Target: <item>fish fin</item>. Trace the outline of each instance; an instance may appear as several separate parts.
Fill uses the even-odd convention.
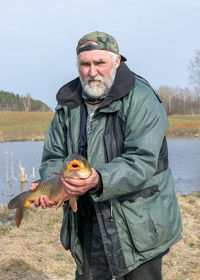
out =
[[[56,206],[56,210],[62,205],[63,201],[64,200],[60,200]]]
[[[62,205],[64,201],[69,200],[69,197],[67,196],[66,195],[63,199],[59,200],[57,205],[56,206],[56,210]]]
[[[77,201],[75,197],[71,198],[70,199],[70,205],[73,211],[73,212],[77,212]]]
[[[17,227],[19,228],[19,227],[21,223],[22,217],[23,219],[24,212],[26,208],[22,207],[18,207],[20,208],[17,208],[16,212],[15,221]]]
[[[39,179],[32,182],[33,183],[41,183],[46,179]]]
[[[27,200],[24,205],[25,209],[26,208],[34,201],[32,200]]]
[[[50,171],[47,172],[56,176],[62,177],[62,174]]]

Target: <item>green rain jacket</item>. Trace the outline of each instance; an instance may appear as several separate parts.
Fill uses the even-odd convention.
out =
[[[102,181],[102,187],[100,191],[95,192],[89,192],[97,217],[106,255],[113,277],[119,277],[126,274],[145,262],[159,255],[181,239],[182,226],[179,208],[174,190],[173,180],[168,162],[167,144],[165,136],[168,126],[168,122],[164,107],[159,98],[146,80],[130,71],[126,64],[121,62],[113,85],[108,95],[96,110],[92,120],[92,132],[87,138],[87,152],[89,164],[100,173]],[[42,178],[49,177],[49,171],[60,172],[62,168],[62,164],[67,155],[78,151],[84,102],[81,96],[82,88],[79,78],[78,78],[65,85],[60,89],[57,95],[58,104],[56,110],[55,115],[46,135],[40,172]],[[78,273],[82,275],[83,263],[83,254],[79,238],[79,216],[81,209],[78,209],[77,213],[73,213],[68,203],[65,203],[63,221],[61,232],[61,241],[65,249],[70,249],[72,254],[76,261]]]

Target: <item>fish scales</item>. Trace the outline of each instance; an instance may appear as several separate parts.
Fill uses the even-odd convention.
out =
[[[61,174],[51,172],[55,175],[45,179],[38,180],[38,184],[37,188],[33,191],[29,190],[22,193],[11,199],[8,205],[8,209],[17,209],[15,219],[16,225],[19,227],[23,216],[24,210],[33,202],[35,198],[40,198],[41,195],[45,195],[49,197],[49,199],[57,202],[57,206],[56,209],[61,206],[64,201],[69,200],[71,206],[74,212],[78,211],[77,210],[77,202],[75,197],[69,197],[65,192],[62,186],[61,177],[78,178],[86,178],[90,175],[92,171],[88,161],[79,154],[72,154],[67,157],[64,162],[62,172]]]

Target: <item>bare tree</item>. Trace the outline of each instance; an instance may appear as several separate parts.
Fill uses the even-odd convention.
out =
[[[166,111],[169,116],[172,112],[172,101],[174,94],[174,89],[170,87],[166,86],[160,86],[158,90],[159,94],[159,95],[161,98],[165,106]]]
[[[22,100],[22,102],[24,106],[25,111],[28,111],[26,112],[30,111],[31,107],[31,102],[32,102],[30,93],[27,93],[26,98],[25,96]]]
[[[160,96],[164,104],[167,115],[174,114],[200,114],[200,94],[192,92],[187,88],[182,89],[178,87],[174,88],[173,88],[166,86],[162,86],[158,88],[159,96]]]
[[[195,90],[196,92],[200,92],[200,50],[196,50],[195,52],[195,56],[193,60],[191,60],[188,66],[189,72],[190,70],[189,80],[191,84]]]

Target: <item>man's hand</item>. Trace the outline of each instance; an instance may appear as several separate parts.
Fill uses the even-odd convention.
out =
[[[96,171],[96,170],[92,168],[92,172],[90,176],[88,178],[84,179],[82,179],[62,178],[63,187],[66,193],[69,197],[73,197],[77,195],[82,195],[88,191],[89,190],[96,187],[99,181],[99,175]],[[57,204],[57,202],[53,200],[51,200],[45,195],[41,195],[40,198],[36,198],[34,201],[35,208],[41,206],[44,210],[48,207],[50,208]],[[34,191],[37,187],[39,183],[33,183],[32,182],[30,191]]]
[[[54,206],[55,205],[57,205],[57,202],[53,200],[51,200],[45,195],[41,195],[40,198],[36,198],[34,201],[34,203],[35,207],[39,207],[40,206],[44,209],[46,209],[48,207],[50,208]],[[31,185],[31,189],[29,190],[34,191],[36,189],[39,184],[40,183],[32,183]]]
[[[94,169],[92,167],[92,172],[88,178],[84,179],[80,179],[64,178],[61,179],[63,183],[63,187],[67,195],[72,196],[78,196],[82,195],[88,191],[89,190],[96,187],[99,181],[99,176],[98,172]]]

